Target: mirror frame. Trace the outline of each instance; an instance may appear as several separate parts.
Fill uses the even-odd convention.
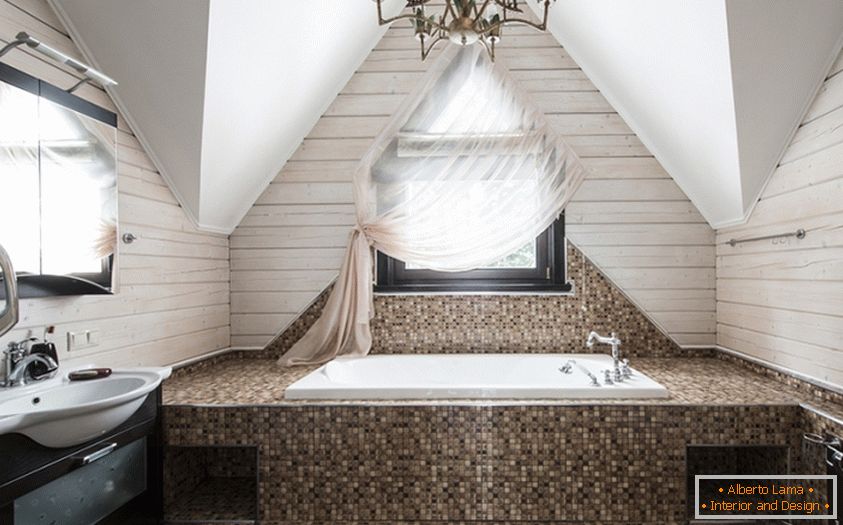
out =
[[[103,272],[99,274],[82,274],[60,275],[17,273],[19,298],[28,298],[77,295],[101,295],[114,293],[112,282],[104,282],[107,275],[110,281],[115,273],[114,263],[115,255],[103,259]],[[118,124],[116,114],[44,81],[23,72],[4,63],[0,63],[0,81],[62,106],[76,112],[99,121],[116,129]],[[5,292],[0,286],[0,300],[5,300]]]

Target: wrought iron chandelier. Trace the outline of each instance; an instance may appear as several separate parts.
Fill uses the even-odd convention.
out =
[[[376,0],[377,6],[379,25],[387,25],[402,19],[410,20],[421,49],[421,57],[424,61],[438,43],[445,40],[464,46],[480,43],[484,46],[493,60],[495,56],[495,46],[501,40],[503,27],[507,25],[522,24],[543,31],[547,30],[548,11],[552,0],[538,0],[538,4],[543,4],[544,9],[541,23],[536,23],[525,18],[524,9],[527,0],[445,0],[444,10],[440,15],[426,13],[426,5],[433,0],[406,0],[406,8],[412,12],[385,19],[382,14],[382,0]]]

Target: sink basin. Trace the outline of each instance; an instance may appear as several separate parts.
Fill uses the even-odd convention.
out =
[[[58,448],[80,444],[102,435],[123,423],[142,405],[151,391],[170,375],[171,367],[116,370],[107,378],[70,382],[66,377],[66,373],[39,384],[0,390],[0,434],[20,433],[47,447]]]

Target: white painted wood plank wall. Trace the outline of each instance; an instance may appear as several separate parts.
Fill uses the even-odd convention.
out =
[[[169,364],[227,347],[230,341],[229,278],[229,249],[227,236],[197,232],[125,122],[121,117],[118,131],[119,219],[121,231],[135,233],[140,239],[131,245],[119,244],[119,291],[116,295],[22,300],[22,319],[18,327],[0,341],[3,348],[9,340],[24,338],[29,330],[41,337],[44,325],[55,324],[57,329],[55,340],[64,358],[83,358],[109,366]],[[0,0],[0,47],[22,30],[79,60],[82,56],[45,0]],[[60,87],[69,87],[78,80],[69,70],[45,59],[24,47],[3,56],[3,62]],[[67,354],[66,349],[66,331],[99,330],[101,339],[100,346]],[[109,96],[103,90],[86,85],[76,94],[112,111],[118,112]]]
[[[833,384],[843,387],[843,132],[843,51],[835,64],[746,224],[717,231],[717,340],[719,345]],[[804,240],[790,239],[773,243],[769,241],[743,244],[733,247],[727,244],[730,238],[744,238],[794,231],[800,227],[808,231]]]
[[[587,165],[591,172],[567,212],[567,235],[656,322],[680,344],[713,344],[715,339],[714,234],[692,204],[551,35],[515,27],[497,53]],[[350,178],[356,164],[395,108],[433,60],[421,62],[408,25],[390,29],[231,236],[232,346],[260,347],[298,316],[336,275],[353,219]]]

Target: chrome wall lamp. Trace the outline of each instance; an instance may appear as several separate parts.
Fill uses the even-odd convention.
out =
[[[85,77],[65,91],[72,93],[87,83],[94,82],[104,87],[119,85],[116,81],[99,71],[55,49],[32,37],[25,32],[21,32],[16,35],[16,39],[7,44],[0,49],[0,57],[19,46],[24,45],[37,52],[55,61],[68,66],[80,74]]]

